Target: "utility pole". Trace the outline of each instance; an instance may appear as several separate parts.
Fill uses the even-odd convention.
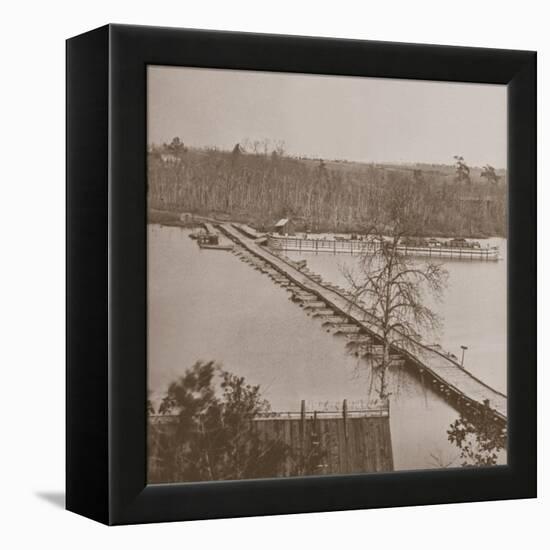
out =
[[[464,358],[465,352],[468,348],[467,346],[461,345],[462,353],[461,363],[461,367],[464,368]]]

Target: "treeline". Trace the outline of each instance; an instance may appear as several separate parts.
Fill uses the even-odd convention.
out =
[[[472,169],[464,179],[464,168],[449,166],[447,170],[409,167],[298,159],[287,156],[280,150],[269,153],[245,153],[238,144],[233,151],[187,149],[179,140],[175,143],[150,149],[148,157],[149,209],[154,210],[192,213],[225,217],[254,225],[260,229],[267,229],[278,219],[284,217],[292,218],[298,230],[349,232],[359,232],[375,221],[382,224],[389,220],[387,192],[401,186],[414,186],[414,205],[417,234],[435,236],[506,236],[506,187],[503,175],[486,178],[487,171]]]

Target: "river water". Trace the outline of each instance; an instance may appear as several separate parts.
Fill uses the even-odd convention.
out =
[[[501,259],[497,262],[447,260],[444,265],[448,273],[447,286],[440,301],[429,300],[431,308],[438,313],[442,321],[440,333],[432,336],[433,343],[440,344],[444,350],[453,353],[460,359],[462,355],[461,345],[467,346],[464,356],[464,367],[497,390],[506,393],[507,385],[507,353],[506,342],[507,326],[506,322],[507,308],[506,280],[507,276],[507,239],[492,238],[478,241],[484,249],[487,245],[499,247]],[[312,271],[319,274],[326,280],[345,287],[347,283],[342,271],[346,268],[353,269],[357,264],[357,257],[341,254],[287,252],[287,256],[292,259],[306,259],[309,267]]]
[[[366,399],[370,378],[369,366],[346,351],[345,340],[327,333],[320,321],[309,316],[297,305],[289,300],[289,294],[265,275],[253,269],[228,251],[202,250],[188,237],[189,231],[181,228],[148,225],[148,386],[152,400],[157,403],[170,382],[199,360],[216,360],[227,370],[245,377],[250,384],[260,384],[263,394],[275,411],[299,411],[301,400],[305,399],[309,407],[322,407],[325,403],[360,402]],[[496,263],[448,263],[449,285],[439,310],[445,322],[440,341],[444,349],[459,355],[461,344],[466,345],[465,367],[500,391],[506,391],[506,259]],[[403,368],[395,368],[391,373],[391,430],[395,469],[423,469],[457,464],[458,450],[448,442],[446,431],[459,414],[420,380]],[[343,283],[341,264],[355,259],[343,256],[294,254],[294,258],[307,259],[310,268],[332,282]]]

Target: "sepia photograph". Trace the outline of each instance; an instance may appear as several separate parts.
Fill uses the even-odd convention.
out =
[[[147,347],[148,483],[154,484],[500,466],[507,464],[507,87],[500,85],[148,65],[147,70]]]

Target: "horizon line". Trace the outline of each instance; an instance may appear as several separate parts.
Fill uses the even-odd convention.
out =
[[[388,160],[369,160],[345,158],[332,158],[317,156],[311,156],[303,154],[292,154],[285,150],[282,156],[298,160],[311,160],[318,161],[320,160],[332,162],[342,162],[363,164],[386,165],[420,165],[443,166],[454,166],[454,162],[444,163],[446,162],[420,161]],[[199,150],[213,150],[226,153],[231,153],[233,149],[227,149],[212,145],[187,145],[182,141],[183,144],[190,149]],[[152,142],[147,144],[147,151],[151,147],[161,147],[165,145],[169,145],[169,143],[158,143]],[[507,172],[507,167],[496,166],[486,162],[486,165],[491,166],[496,170]],[[265,153],[259,153],[244,151],[243,154],[265,156]],[[485,167],[474,164],[470,165],[465,160],[467,165],[471,168],[483,169]],[[242,143],[239,140],[235,145]],[[274,150],[268,153],[269,156]]]

